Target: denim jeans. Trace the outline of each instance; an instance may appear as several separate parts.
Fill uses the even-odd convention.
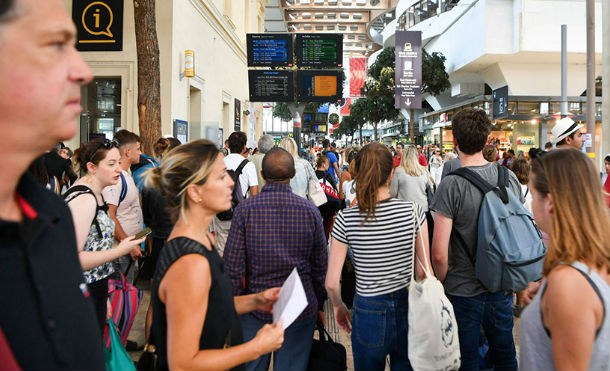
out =
[[[273,371],[286,370],[303,371],[307,370],[313,339],[314,328],[317,318],[315,315],[307,319],[296,321],[287,328],[284,333],[284,342],[281,348],[274,352]],[[265,323],[250,314],[245,314],[240,317],[242,327],[244,343],[251,340]],[[246,370],[251,371],[267,371],[269,367],[271,356],[270,352],[251,362],[246,363]]]
[[[354,301],[352,320],[352,331],[351,338],[355,370],[384,370],[386,357],[389,353],[391,370],[412,370],[408,357],[408,292],[406,288],[392,293],[369,297],[364,297],[356,294]]]
[[[494,371],[517,370],[517,363],[515,347],[513,336],[513,314],[512,309],[513,295],[501,292],[480,294],[473,297],[463,297],[447,295],[454,308],[458,328],[461,356],[461,370],[479,370],[479,349],[480,331],[482,327],[489,344],[489,353]]]

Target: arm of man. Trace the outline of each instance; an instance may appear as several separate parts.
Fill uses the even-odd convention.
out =
[[[242,295],[246,294],[244,283],[246,273],[245,244],[245,228],[243,212],[243,208],[238,206],[234,213],[230,229],[225,246],[223,257],[226,271],[232,281],[233,295]]]
[[[244,167],[243,171],[246,175],[248,180],[248,189],[250,197],[254,196],[259,193],[258,181],[258,177],[256,173],[256,169],[255,165],[251,162],[250,162]]]
[[[114,236],[117,241],[121,241],[125,238],[128,237],[124,230],[123,229],[116,215],[118,207],[117,205],[109,204],[108,205],[108,211],[109,215],[111,218],[115,223],[115,227]]]
[[[117,218],[117,212],[118,206],[120,202],[120,196],[122,188],[122,179],[118,180],[117,184],[107,187],[102,190],[102,195],[108,206],[108,213],[111,218],[115,223],[115,229],[114,236],[115,240],[120,241],[127,237],[128,237]]]
[[[450,237],[453,223],[453,220],[438,212],[435,214],[434,227],[434,232],[432,246],[432,262],[436,276],[441,282],[445,280],[448,270],[448,253]]]

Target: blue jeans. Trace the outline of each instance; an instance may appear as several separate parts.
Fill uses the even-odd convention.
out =
[[[517,363],[515,347],[513,336],[513,314],[512,309],[513,295],[499,292],[479,294],[473,297],[463,297],[447,295],[453,306],[457,322],[460,345],[461,359],[461,370],[479,370],[479,354],[478,350],[481,330],[481,326],[489,343],[489,352],[494,371],[517,370]]]
[[[408,292],[406,288],[393,293],[369,297],[364,297],[356,294],[354,301],[352,320],[352,331],[351,338],[355,370],[384,370],[386,357],[389,353],[391,370],[412,370],[408,357]]]
[[[286,370],[303,371],[307,370],[313,339],[314,328],[317,318],[315,315],[307,319],[296,321],[287,328],[284,333],[284,342],[281,348],[274,352],[273,371]],[[258,319],[251,314],[245,314],[240,317],[242,327],[244,342],[251,340],[263,326],[265,322]],[[246,363],[246,371],[267,371],[269,367],[271,356],[270,352],[251,362]]]

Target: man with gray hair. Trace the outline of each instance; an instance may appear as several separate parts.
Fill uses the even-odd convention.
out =
[[[267,134],[260,137],[258,144],[259,153],[253,155],[248,158],[255,166],[258,179],[259,189],[262,189],[266,182],[261,173],[262,169],[262,162],[265,155],[268,152],[274,147],[274,138],[270,135]]]
[[[0,307],[0,369],[18,369],[91,370],[104,368],[102,336],[98,327],[78,256],[73,220],[67,205],[59,198],[39,185],[26,171],[31,162],[60,142],[75,136],[82,108],[80,101],[81,86],[92,81],[91,72],[75,48],[76,30],[62,0],[0,0],[0,129],[4,142],[0,149],[0,172],[3,176],[0,186],[0,291],[5,299]],[[19,366],[8,364],[13,358]]]

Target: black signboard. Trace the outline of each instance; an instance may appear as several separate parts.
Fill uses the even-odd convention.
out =
[[[508,104],[508,86],[506,86],[493,90],[492,94],[493,100],[493,119],[504,118],[508,116],[508,110],[507,112]]]
[[[249,82],[249,94],[251,102],[294,102],[294,71],[288,70],[248,70]]]
[[[247,53],[248,67],[260,67],[264,66],[275,67],[284,67],[293,65],[293,39],[291,34],[281,34],[264,33],[260,34],[247,34]]]
[[[296,63],[298,67],[341,67],[343,60],[343,34],[319,34],[297,34],[295,43],[296,49]]]
[[[122,51],[123,35],[123,0],[73,0],[72,13],[73,21],[77,29],[77,37],[76,46],[78,51]]]
[[[395,108],[400,109],[421,109],[422,63],[422,40],[421,31],[397,31],[395,35],[395,81],[396,85],[395,92]]]
[[[241,101],[235,98],[234,103],[234,131],[241,131]]]
[[[341,100],[343,83],[342,82],[342,70],[297,70],[297,100],[300,102],[335,102]]]

